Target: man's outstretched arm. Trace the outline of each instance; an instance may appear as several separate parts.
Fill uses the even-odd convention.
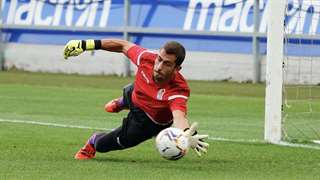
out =
[[[101,41],[101,49],[113,52],[121,52],[125,54],[127,54],[127,52],[134,44],[125,40],[117,39],[104,39],[102,40]]]
[[[204,139],[208,138],[208,135],[201,135],[197,134],[197,129],[198,123],[192,123],[192,125],[190,127],[186,118],[185,112],[179,110],[175,110],[171,113],[173,113],[173,126],[184,130],[185,131],[184,134],[189,140],[189,146],[195,151],[198,156],[201,156],[201,153],[207,153],[208,147],[209,149],[209,144],[205,142],[204,143]]]
[[[91,39],[87,40],[71,40],[65,45],[64,50],[64,58],[66,59],[71,56],[77,56],[81,54],[82,52],[86,51],[102,49],[107,51],[116,52],[121,52],[125,54],[127,54],[127,52],[134,44],[130,42],[124,40],[118,39],[110,39],[94,40]]]
[[[185,112],[184,112],[180,110],[175,110],[172,112],[173,118],[173,126],[179,128],[183,130],[187,128],[189,128],[189,124],[187,118],[186,120],[186,116]]]

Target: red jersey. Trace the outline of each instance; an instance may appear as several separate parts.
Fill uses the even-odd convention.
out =
[[[173,78],[169,82],[162,85],[156,84],[153,79],[153,69],[155,61],[158,55],[157,53],[147,50],[139,46],[135,45],[129,49],[127,53],[127,57],[138,67],[134,84],[134,89],[132,95],[132,101],[135,106],[143,110],[155,123],[164,125],[172,122],[173,118],[172,111],[176,110],[180,110],[187,113],[187,101],[190,94],[190,90],[183,76],[177,71],[175,73]]]

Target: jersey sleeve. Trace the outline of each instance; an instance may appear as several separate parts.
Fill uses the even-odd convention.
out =
[[[181,98],[176,98],[174,99],[173,99],[169,101],[170,109],[172,111],[176,110],[180,110],[186,113],[187,113],[187,99]]]
[[[180,110],[186,113],[187,113],[187,103],[190,93],[189,89],[184,89],[186,90],[178,91],[177,91],[173,93],[168,97],[170,109],[172,111],[176,110]]]
[[[132,62],[137,66],[141,65],[140,64],[140,60],[141,56],[146,50],[146,49],[141,47],[137,45],[132,46],[129,50],[128,49],[126,56],[127,54],[127,56],[131,61]]]

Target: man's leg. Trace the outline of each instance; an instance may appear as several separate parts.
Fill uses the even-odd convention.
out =
[[[74,158],[78,160],[82,160],[94,158],[96,153],[96,151],[94,147],[94,142],[96,139],[97,134],[93,134],[89,139],[85,145],[75,154]]]
[[[101,133],[95,134],[90,138],[85,146],[76,154],[75,158],[78,159],[85,153],[85,157],[80,159],[89,159],[94,157],[96,151],[101,152],[106,152],[114,150],[119,150],[132,147],[137,145],[146,140],[151,138],[156,135],[162,130],[170,126],[170,125],[163,126],[155,124],[141,109],[134,107],[131,101],[131,96],[133,89],[133,85],[128,85],[123,90],[123,97],[126,107],[130,109],[130,111],[127,117],[123,119],[122,127],[121,126],[109,133]],[[92,148],[94,149],[94,153],[90,152]],[[89,152],[83,152],[83,150],[88,150]],[[81,154],[80,156],[76,155]]]
[[[126,117],[123,121],[123,125],[121,126],[117,129],[109,133],[96,133],[92,135],[84,146],[76,153],[75,158],[76,159],[80,160],[85,159],[90,159],[95,157],[96,149],[97,147],[99,152],[106,152],[112,150],[122,149],[125,147],[120,143],[119,138],[119,134],[121,134],[122,129],[126,127],[127,127],[127,119]],[[109,103],[105,105],[105,110],[109,112],[118,112],[124,108],[129,109],[131,102],[131,96],[133,89],[133,84],[129,84],[123,88],[123,97],[121,97],[115,100],[110,101]]]
[[[151,138],[159,133],[163,129],[170,126],[161,126],[153,123],[145,113],[138,109],[136,112],[128,114],[127,118],[124,118],[122,126],[107,134],[105,133],[98,134],[94,143],[94,146],[97,152],[107,152],[115,150],[119,150],[128,148],[133,147]]]
[[[123,101],[123,97],[118,97],[120,98],[114,99],[110,101],[106,104],[105,104],[104,108],[106,112],[115,113],[117,113],[123,110],[124,109],[126,109]]]
[[[87,144],[83,148],[79,150],[75,157],[77,159],[90,159],[94,157],[96,151],[103,153],[115,150],[120,150],[132,147],[137,145],[157,135],[161,130],[166,128],[170,126],[170,125],[163,126],[153,123],[145,113],[137,108],[131,111],[130,111],[127,117],[123,119],[123,125],[114,130],[109,133],[101,133],[95,134],[88,140]],[[93,148],[94,154],[92,151]]]
[[[114,99],[105,104],[104,108],[106,112],[117,113],[123,110],[124,109],[129,109],[129,107],[128,103],[125,99],[129,97],[124,97],[124,96],[116,99]],[[133,89],[133,84],[128,84],[123,88],[124,94],[127,94],[124,92],[129,91],[132,91]]]

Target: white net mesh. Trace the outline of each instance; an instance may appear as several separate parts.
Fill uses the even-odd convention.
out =
[[[283,139],[292,142],[311,142],[315,140],[320,140],[320,42],[319,35],[317,32],[319,22],[320,8],[320,0],[294,0],[292,1],[288,1],[286,11],[285,26],[284,57],[284,65],[283,110]]]

